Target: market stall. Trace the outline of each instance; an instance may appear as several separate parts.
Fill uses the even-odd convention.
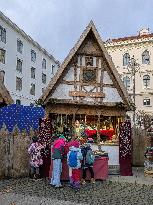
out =
[[[40,102],[45,106],[46,114],[52,121],[52,133],[63,133],[69,141],[74,135],[84,141],[88,141],[92,142],[93,148],[96,151],[102,151],[109,154],[109,171],[114,170],[114,168],[117,174],[119,171],[119,141],[118,137],[119,123],[122,122],[127,110],[131,110],[131,100],[110,57],[107,52],[101,39],[92,21],[81,35],[79,40],[61,65],[56,74],[49,84],[41,98]],[[78,125],[76,127],[76,120]],[[100,164],[99,160],[98,164]]]

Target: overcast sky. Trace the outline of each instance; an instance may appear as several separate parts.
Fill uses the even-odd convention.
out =
[[[133,35],[137,35],[137,33],[140,29],[144,27],[148,28],[149,26],[151,32],[153,32],[153,0],[0,0],[0,10],[28,34],[57,59],[63,61],[67,55],[69,51],[74,45],[83,31],[92,18],[103,40],[107,40],[109,38],[115,38]]]

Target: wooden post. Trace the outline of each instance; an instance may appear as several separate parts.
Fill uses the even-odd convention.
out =
[[[97,142],[99,145],[100,141],[100,133],[98,132],[100,128],[100,114],[98,114],[97,128]]]

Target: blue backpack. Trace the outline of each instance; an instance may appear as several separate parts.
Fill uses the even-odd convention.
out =
[[[74,151],[72,150],[69,155],[68,164],[71,168],[73,168],[77,167],[77,151]]]
[[[86,156],[86,163],[90,165],[92,165],[94,162],[95,158],[93,154],[92,150],[88,150]]]

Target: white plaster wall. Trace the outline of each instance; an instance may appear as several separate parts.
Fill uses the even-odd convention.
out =
[[[65,77],[64,76],[64,80],[70,81],[74,81],[74,68],[72,66],[68,71]]]
[[[88,92],[96,86],[85,86],[82,88],[86,88],[84,90],[86,89]],[[96,88],[92,91],[94,92]]]
[[[69,91],[74,91],[74,86],[72,85],[60,84],[56,89],[52,95],[53,98],[62,99],[73,99],[73,98],[69,96]]]
[[[55,64],[54,71],[54,75],[58,68],[58,67],[54,61],[47,55],[36,47],[31,42],[26,39],[18,32],[0,18],[0,25],[6,29],[6,44],[0,41],[0,48],[2,48],[7,51],[6,52],[5,60],[5,64],[0,63],[0,70],[4,70],[5,72],[4,83],[7,88],[9,91],[14,101],[16,102],[17,98],[21,100],[21,104],[25,105],[29,105],[39,98],[42,94],[42,88],[48,87],[47,86],[53,76],[51,66]],[[16,91],[16,76],[21,77],[22,79],[22,90],[20,91]],[[22,73],[19,73],[16,69],[16,64],[17,58],[23,60]],[[23,51],[21,55],[17,50],[17,39],[20,39],[23,43]],[[30,94],[30,84],[34,82],[36,89],[35,96],[31,95]],[[36,61],[35,63],[31,62],[31,49],[35,50],[36,54]],[[35,67],[36,69],[36,79],[31,79],[31,67]],[[47,77],[46,84],[42,84],[42,72],[47,75]],[[45,58],[46,60],[46,69],[42,69],[42,59]]]
[[[112,58],[112,59],[118,72],[124,76],[128,76],[126,66],[123,66],[123,56],[126,52],[130,54],[131,58],[134,54],[134,56],[136,60],[139,65],[140,70],[136,74],[136,109],[139,110],[144,110],[144,111],[153,113],[153,42],[152,37],[148,37],[148,39],[145,38],[138,41],[138,40],[133,41],[133,43],[131,43],[132,41],[123,42],[121,41],[116,44],[115,43],[110,47],[105,47]],[[142,53],[146,50],[148,50],[150,55],[150,64],[142,64]],[[147,89],[144,88],[143,81],[143,75],[147,75],[145,74],[149,74],[150,78],[150,87]],[[151,104],[152,105],[148,106],[143,105],[143,99],[148,98],[149,97]],[[132,86],[133,88],[132,78],[131,80],[131,84],[130,89],[127,91],[132,94],[133,93]]]
[[[104,71],[103,79],[103,83],[106,84],[113,84],[112,80],[111,80],[110,76],[109,76],[107,71]]]
[[[103,90],[104,94],[105,92],[105,97],[103,98],[103,102],[122,102],[122,100],[116,88],[104,87]]]

